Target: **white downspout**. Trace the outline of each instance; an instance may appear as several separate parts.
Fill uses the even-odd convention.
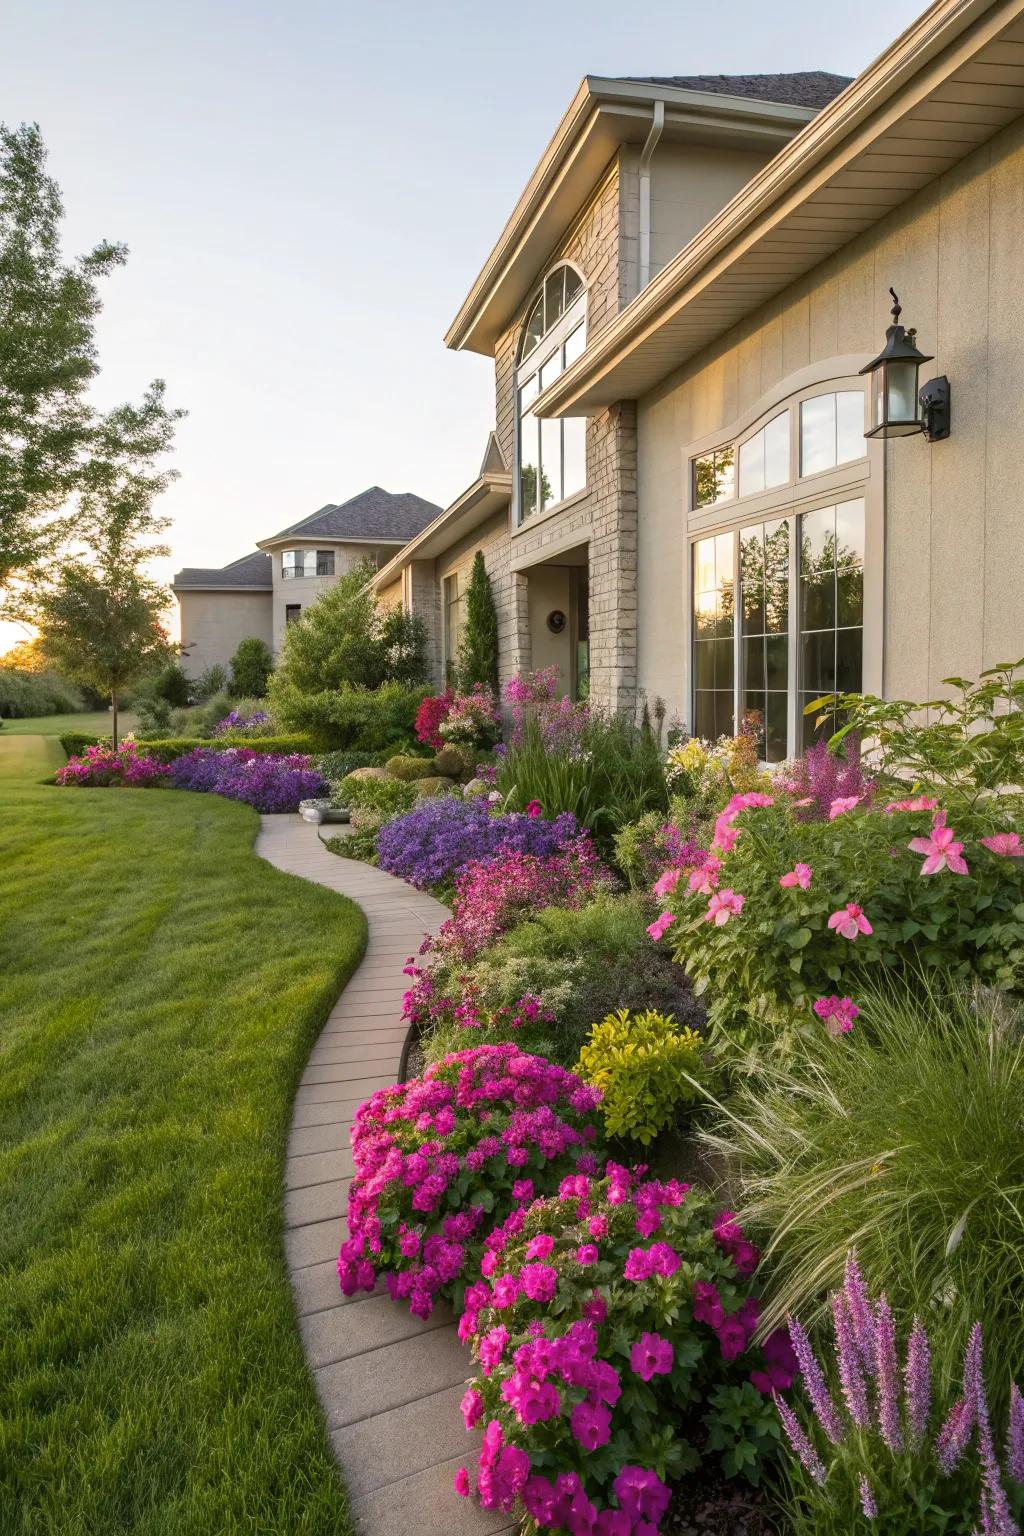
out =
[[[638,291],[642,291],[650,281],[651,249],[651,162],[664,128],[665,112],[665,101],[659,100],[654,103],[651,127],[640,157],[639,174],[639,274]]]

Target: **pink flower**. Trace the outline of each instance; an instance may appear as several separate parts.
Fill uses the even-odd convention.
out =
[[[470,1492],[469,1474],[467,1468],[463,1466],[458,1469],[455,1475],[453,1486],[456,1493],[462,1497],[468,1497]]]
[[[677,868],[671,868],[664,871],[652,887],[652,893],[657,897],[662,898],[670,894],[675,888],[681,876],[681,870]]]
[[[779,882],[780,887],[787,888],[798,887],[803,890],[809,889],[812,877],[812,868],[806,864],[798,862],[792,870],[780,877]]]
[[[817,999],[813,1005],[813,1010],[824,1023],[827,1031],[834,1038],[851,1030],[854,1022],[860,1011],[849,997],[840,998],[836,995]]]
[[[851,941],[855,941],[859,933],[870,935],[874,930],[859,905],[851,902],[846,904],[846,908],[837,910],[828,919],[828,929],[837,931],[839,935]]]
[[[645,1381],[650,1381],[654,1375],[668,1374],[672,1370],[674,1355],[672,1344],[656,1333],[646,1332],[632,1347],[630,1357],[631,1370]]]
[[[851,810],[859,803],[861,796],[840,797],[832,800],[829,811],[829,817],[830,821]]]
[[[531,818],[536,818],[540,816],[542,812],[542,808],[541,803],[535,799],[529,802],[525,808],[526,815]]]
[[[606,1407],[584,1401],[577,1404],[571,1414],[570,1423],[573,1434],[578,1442],[585,1451],[591,1452],[606,1444],[610,1438],[611,1428],[611,1415]]]
[[[1018,858],[1024,858],[1024,848],[1018,833],[1002,833],[980,838],[980,844],[1001,857]]]
[[[953,830],[945,825],[945,813],[937,810],[933,817],[932,833],[927,837],[914,838],[907,844],[910,850],[925,857],[919,874],[926,876],[948,869],[951,873],[968,874],[968,867],[962,856],[963,844],[956,840]]]
[[[529,1260],[546,1258],[552,1252],[554,1245],[554,1240],[550,1235],[540,1234],[532,1239],[527,1245],[524,1256]]]
[[[582,1266],[588,1266],[598,1262],[599,1253],[596,1245],[589,1244],[579,1246],[576,1253],[577,1262]]]
[[[939,802],[924,795],[921,795],[912,799],[890,802],[883,808],[888,815],[897,812],[911,812],[925,810],[935,810]]]
[[[647,932],[654,941],[659,941],[674,921],[674,915],[670,912],[664,911],[647,928]]]
[[[741,894],[735,893],[730,887],[719,892],[715,892],[710,898],[705,920],[713,923],[717,926],[722,926],[728,922],[730,917],[740,915],[746,898]]]
[[[480,1393],[472,1388],[468,1388],[461,1401],[460,1406],[466,1429],[471,1429],[477,1422],[481,1416],[484,1408],[484,1400]]]
[[[694,893],[709,894],[717,887],[721,865],[721,861],[713,855],[709,855],[703,864],[690,875],[688,883],[689,890]]]

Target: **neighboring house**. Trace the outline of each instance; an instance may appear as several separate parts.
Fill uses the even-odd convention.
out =
[[[804,701],[837,688],[930,698],[949,674],[969,675],[1024,653],[1024,304],[1019,276],[1024,240],[1024,0],[940,0],[855,81],[823,73],[584,80],[447,334],[447,345],[494,356],[497,426],[480,473],[465,493],[378,573],[377,591],[425,614],[439,680],[456,647],[465,584],[475,549],[483,549],[498,601],[502,676],[557,662],[564,689],[621,710],[656,697],[698,734],[732,732],[744,711],[758,712],[769,759],[797,753],[805,740]],[[946,439],[929,442],[911,420],[906,437],[872,437],[875,374],[862,374],[884,345],[893,285],[927,361],[919,380],[949,376],[953,423]]]
[[[345,572],[367,559],[382,566],[442,510],[436,505],[410,493],[392,494],[375,485],[340,505],[331,504],[260,542],[257,551],[218,569],[185,568],[175,576],[171,586],[179,601],[183,667],[192,678],[215,663],[226,666],[242,638],[260,637],[275,653],[280,650],[286,625]]]

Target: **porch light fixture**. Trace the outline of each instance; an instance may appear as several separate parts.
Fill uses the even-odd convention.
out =
[[[904,328],[899,322],[901,307],[897,294],[890,288],[893,300],[892,323],[887,329],[885,347],[875,359],[860,370],[861,374],[871,374],[871,428],[864,434],[868,438],[890,438],[922,433],[930,443],[950,436],[950,389],[948,379],[944,376],[930,380],[919,390],[918,377],[921,364],[932,360],[931,356],[923,354],[916,346],[916,330]]]

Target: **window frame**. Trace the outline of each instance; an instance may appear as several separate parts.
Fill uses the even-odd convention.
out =
[[[302,604],[296,603],[291,604],[285,604],[284,614],[285,626],[286,627],[301,620],[302,610]]]
[[[585,351],[588,319],[588,291],[584,275],[573,262],[562,260],[549,268],[531,295],[519,333],[512,376],[514,435],[513,466],[512,529],[515,533],[587,493],[589,487],[586,450],[584,445],[583,484],[572,491],[561,495],[548,506],[541,506],[541,484],[538,478],[535,510],[523,517],[521,490],[522,444],[522,420],[521,391],[536,378],[538,395],[541,391],[540,372],[558,354],[560,375],[568,365],[564,361],[566,344],[581,325],[584,329],[583,347]],[[545,331],[525,357],[521,354],[528,326],[538,300],[543,298],[549,279],[559,270],[572,271],[582,286],[552,326]],[[564,482],[565,460],[565,421],[561,418],[552,418],[559,430],[559,481]],[[539,450],[545,423],[534,418],[537,429],[538,466],[543,472],[543,456]]]
[[[297,546],[281,550],[281,576],[283,581],[301,579],[323,579],[335,576],[337,569],[336,552],[334,548],[324,549],[307,546]],[[302,568],[298,569],[286,563],[289,556],[301,558]],[[320,571],[321,560],[328,558],[331,563],[331,571]],[[311,571],[305,568],[310,561],[313,567]]]
[[[443,576],[441,582],[442,608],[442,678],[446,685],[450,682],[450,674],[457,663],[458,651],[463,625],[462,604],[466,595],[465,589],[460,589],[460,572],[456,570]],[[453,630],[452,620],[453,614],[457,617],[458,621]]]

